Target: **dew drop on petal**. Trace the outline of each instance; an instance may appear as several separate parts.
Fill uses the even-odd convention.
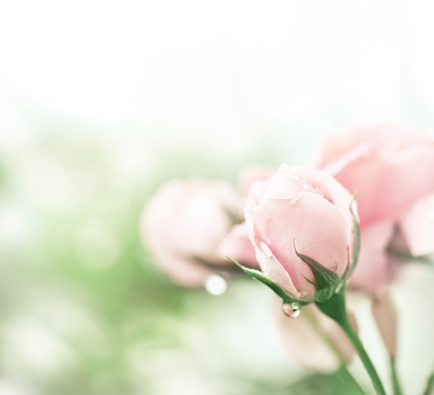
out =
[[[220,276],[216,274],[212,274],[205,280],[204,287],[207,292],[213,295],[221,295],[225,293],[227,288],[227,283],[225,279]]]
[[[295,318],[299,316],[300,312],[300,306],[296,303],[285,303],[282,305],[282,309],[284,313],[284,314],[290,318]]]

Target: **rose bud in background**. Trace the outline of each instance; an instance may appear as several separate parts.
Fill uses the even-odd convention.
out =
[[[312,259],[339,277],[343,277],[349,271],[354,240],[353,227],[353,217],[350,210],[352,195],[330,175],[313,169],[282,165],[277,173],[266,181],[255,182],[250,189],[246,205],[245,214],[251,240],[255,248],[257,260],[265,277],[279,286],[289,295],[298,300],[315,298],[317,290],[314,284],[315,280],[311,267],[298,256],[296,251]]]
[[[256,264],[253,247],[251,243],[239,248],[233,245],[230,240],[225,240],[235,225],[234,233],[243,233],[243,226],[238,224],[243,221],[242,198],[232,186],[224,181],[212,181],[195,178],[185,180],[172,180],[163,185],[150,199],[142,215],[141,222],[141,231],[146,245],[154,256],[157,263],[175,282],[187,286],[200,286],[204,284],[208,277],[217,271],[234,268],[223,253],[227,250],[247,266]]]
[[[372,128],[356,129],[342,135],[330,135],[326,137],[318,167],[332,175],[347,188],[358,188],[357,200],[359,211],[361,244],[359,260],[349,284],[349,289],[360,289],[373,299],[373,314],[390,356],[394,360],[396,355],[397,343],[397,313],[396,308],[389,294],[388,285],[393,283],[393,278],[405,262],[391,255],[390,250],[409,251],[414,257],[434,252],[434,141],[419,134],[407,132],[388,126],[380,126]]]
[[[353,286],[368,292],[375,292],[389,281],[394,271],[390,266],[386,251],[399,225],[411,254],[417,256],[430,253],[434,251],[434,184],[434,141],[421,135],[402,131],[386,125],[372,128],[356,129],[344,134],[326,136],[320,155],[320,159],[316,167],[332,175],[349,191],[358,190],[357,198],[360,220],[361,249],[358,263],[351,281]]]

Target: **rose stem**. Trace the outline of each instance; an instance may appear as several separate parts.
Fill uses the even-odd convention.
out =
[[[358,382],[347,368],[346,362],[341,352],[331,340],[327,333],[320,326],[313,316],[309,310],[305,309],[301,311],[302,313],[315,331],[322,339],[339,359],[341,368],[345,373],[349,380],[351,381],[361,394],[366,394],[362,388]]]
[[[434,371],[430,376],[427,383],[426,388],[423,394],[424,395],[430,395],[432,390],[434,386]]]
[[[394,357],[391,357],[390,360],[391,376],[393,389],[394,395],[402,395],[402,391],[401,388],[396,369],[396,362]]]
[[[364,366],[372,381],[374,387],[378,395],[386,395],[383,385],[374,366],[371,361],[363,345],[348,319],[345,306],[345,297],[342,289],[339,293],[335,293],[329,300],[323,303],[316,303],[320,310],[338,323],[353,344]]]

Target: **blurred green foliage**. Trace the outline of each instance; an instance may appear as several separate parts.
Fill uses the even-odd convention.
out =
[[[219,345],[226,342],[224,334],[214,345],[216,327],[231,334],[226,311],[231,306],[233,317],[241,316],[244,308],[237,293],[237,284],[233,284],[226,295],[214,297],[202,290],[182,288],[174,284],[159,271],[144,247],[139,231],[139,218],[146,200],[163,181],[175,177],[201,176],[226,178],[235,184],[238,170],[252,161],[276,165],[285,160],[267,141],[255,151],[222,160],[197,150],[181,151],[170,145],[157,152],[143,140],[125,142],[121,153],[119,142],[111,138],[56,130],[39,132],[38,137],[12,149],[2,151],[0,159],[0,208],[3,212],[13,208],[21,217],[23,228],[1,241],[0,294],[1,383],[17,388],[17,393],[45,395],[114,395],[125,394],[168,395],[199,394],[203,395],[324,394],[351,394],[354,390],[341,372],[326,376],[294,371],[290,362],[276,375],[265,371],[260,377],[238,362],[241,357],[218,351]],[[146,159],[133,168],[122,168],[122,160],[134,154],[139,158]],[[253,330],[250,335],[254,342],[262,342]],[[240,284],[256,285],[246,278]]]

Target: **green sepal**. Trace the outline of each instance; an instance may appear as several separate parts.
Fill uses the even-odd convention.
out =
[[[295,303],[299,305],[299,306],[303,306],[311,303],[316,301],[313,299],[303,299],[305,300],[298,299],[290,295],[281,287],[270,279],[262,272],[258,270],[246,267],[242,265],[233,258],[228,257],[229,259],[246,273],[255,279],[259,281],[268,287],[273,291],[280,297],[281,297],[284,303]]]
[[[352,273],[356,266],[358,260],[360,248],[360,232],[358,222],[353,210],[352,205],[356,198],[357,190],[354,194],[351,202],[349,207],[352,218],[353,224],[353,231],[354,235],[353,240],[352,253],[351,262],[348,268],[344,274],[343,277],[344,280],[348,278]]]
[[[309,283],[315,286],[315,282],[311,281],[310,279],[303,275],[302,275],[305,280]]]
[[[343,284],[343,280],[335,273],[317,262],[311,258],[304,255],[298,252],[295,245],[295,239],[294,241],[294,249],[297,256],[304,262],[308,265],[314,277],[315,281],[313,284],[317,291],[314,298],[316,302],[324,302],[330,299],[337,290],[340,290]],[[310,280],[306,279],[311,283],[313,283]]]

